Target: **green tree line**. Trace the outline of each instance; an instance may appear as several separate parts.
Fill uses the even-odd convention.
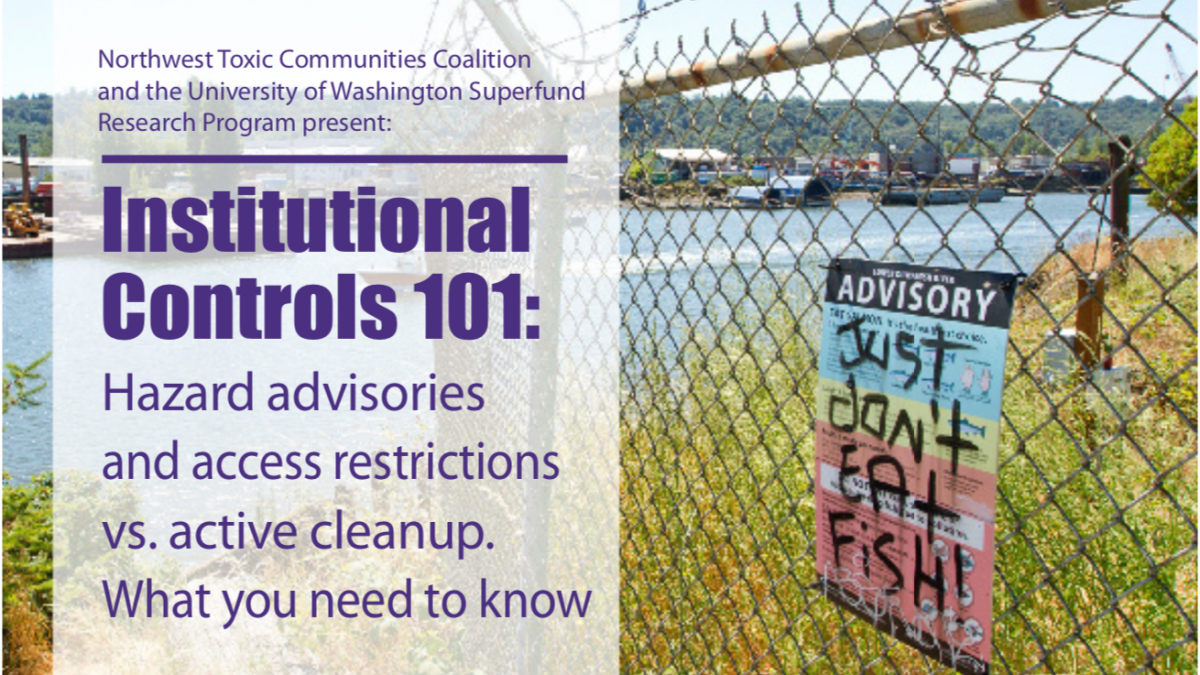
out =
[[[823,155],[832,153],[855,156],[893,146],[900,150],[927,143],[942,146],[943,152],[997,155],[1046,154],[1076,159],[1107,157],[1107,142],[1124,133],[1136,141],[1144,136],[1148,139],[1138,147],[1146,155],[1150,141],[1158,135],[1165,116],[1164,102],[1127,97],[1090,103],[1061,102],[1056,100],[973,103],[868,100],[816,101],[797,98],[782,100],[749,98],[731,94],[717,97],[676,96],[623,107],[622,114],[624,156],[637,157],[656,147],[709,147],[751,156]]]
[[[19,153],[19,135],[27,135],[30,153],[36,156],[52,156],[52,136],[53,112],[52,97],[47,94],[38,94],[32,97],[22,94],[17,96],[4,99],[2,108],[3,122],[3,155],[15,155]]]

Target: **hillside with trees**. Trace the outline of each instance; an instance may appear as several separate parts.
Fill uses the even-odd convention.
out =
[[[1164,117],[1164,103],[1128,97],[1088,104],[1047,100],[1040,103],[1020,100],[967,104],[870,100],[818,102],[795,98],[776,102],[765,98],[757,101],[734,94],[711,98],[675,96],[624,108],[622,116],[624,156],[638,156],[656,147],[710,147],[749,156],[820,155],[829,153],[854,156],[893,146],[902,151],[922,140],[942,146],[944,154],[971,153],[992,155],[1059,154],[1071,160],[1107,156],[1107,143],[1121,134],[1148,139],[1139,147],[1145,155]]]
[[[30,153],[36,156],[52,156],[52,132],[53,116],[52,97],[47,94],[39,94],[32,97],[21,95],[3,99],[3,155],[15,155],[19,153],[19,135],[27,134]]]

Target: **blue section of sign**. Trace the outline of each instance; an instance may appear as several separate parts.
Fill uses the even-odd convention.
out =
[[[974,325],[826,302],[822,322],[822,345],[819,368],[821,377],[844,381],[853,373],[856,386],[922,403],[935,399],[947,410],[957,399],[964,414],[999,421],[1008,329]],[[941,347],[940,383],[935,394],[935,373],[938,369],[939,343]]]

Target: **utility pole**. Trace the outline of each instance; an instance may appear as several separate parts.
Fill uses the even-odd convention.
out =
[[[24,134],[19,134],[19,147],[22,178],[22,195],[23,201],[26,207],[31,207],[30,173],[27,136]]]
[[[1131,149],[1131,141],[1129,136],[1121,135],[1117,141],[1109,144],[1110,183],[1111,255],[1112,261],[1110,268],[1114,282],[1124,281],[1127,270],[1126,256],[1129,235],[1130,184],[1131,165],[1134,159]]]

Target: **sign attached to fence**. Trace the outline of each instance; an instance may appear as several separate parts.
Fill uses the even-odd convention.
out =
[[[844,259],[832,261],[827,283],[822,330],[816,452],[817,568],[824,594],[880,629],[964,674],[990,673],[995,497],[1004,365],[1016,275]]]

